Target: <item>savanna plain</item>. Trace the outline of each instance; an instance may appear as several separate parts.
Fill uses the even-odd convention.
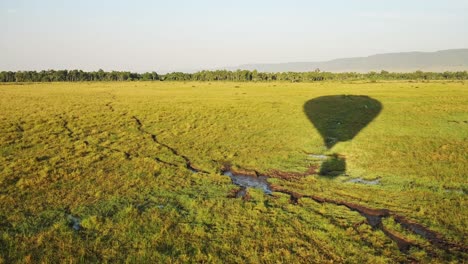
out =
[[[460,81],[405,82],[326,81],[313,83],[263,82],[109,82],[0,84],[0,263],[88,263],[92,262],[171,263],[392,263],[398,262],[457,263],[467,262],[468,120],[468,84]]]

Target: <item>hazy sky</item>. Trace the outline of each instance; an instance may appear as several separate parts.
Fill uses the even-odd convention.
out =
[[[233,1],[213,0],[169,0],[165,1],[135,0],[131,1],[101,0],[0,0],[0,70],[27,70],[62,69],[156,71],[163,73],[169,71],[183,71],[251,63],[306,61],[320,61],[342,57],[365,56],[377,53],[409,51],[432,51],[454,48],[468,48],[468,0],[342,0],[324,1],[302,0],[237,0]]]

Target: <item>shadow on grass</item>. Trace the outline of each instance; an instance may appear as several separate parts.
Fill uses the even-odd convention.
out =
[[[378,116],[382,109],[382,104],[378,101],[368,96],[356,95],[332,95],[330,96],[324,96],[312,99],[308,101],[304,104],[304,110],[305,114],[321,135],[325,146],[330,149],[338,143],[351,140],[364,128]],[[338,176],[346,171],[346,163],[345,158],[339,155],[335,154],[327,160],[323,162],[320,171],[320,175]]]
[[[340,156],[336,154],[334,154],[322,163],[322,164],[319,171],[319,175],[336,176],[345,173],[346,169],[346,163],[345,158]]]

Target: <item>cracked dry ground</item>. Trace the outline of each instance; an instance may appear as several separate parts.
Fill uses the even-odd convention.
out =
[[[118,96],[116,91],[105,91],[97,95],[98,100],[84,107],[70,98],[70,105],[68,110],[57,107],[47,114],[33,113],[31,117],[19,116],[2,131],[3,144],[13,146],[11,152],[22,153],[14,157],[6,155],[4,161],[18,164],[5,170],[7,176],[2,179],[2,208],[10,208],[0,216],[2,231],[10,237],[0,239],[0,245],[5,246],[15,237],[25,245],[16,246],[19,252],[35,246],[31,256],[39,256],[47,246],[38,241],[61,239],[75,245],[65,249],[58,247],[58,252],[69,251],[91,261],[117,260],[120,251],[130,255],[137,251],[155,249],[163,255],[162,259],[183,260],[182,248],[193,250],[208,242],[207,251],[230,255],[228,248],[210,245],[228,243],[238,251],[256,243],[265,243],[256,250],[281,252],[286,244],[296,261],[333,262],[359,261],[424,262],[430,260],[461,260],[466,257],[467,247],[458,241],[453,241],[442,234],[398,208],[387,208],[385,203],[371,203],[343,193],[322,192],[317,189],[296,188],[316,176],[316,167],[311,167],[304,173],[282,171],[274,168],[261,172],[241,168],[241,164],[231,171],[252,176],[267,176],[272,192],[271,197],[253,189],[245,189],[247,200],[227,198],[233,186],[228,178],[221,175],[230,157],[210,157],[187,154],[187,146],[180,147],[178,140],[184,139],[159,124],[168,121],[161,116],[148,118],[148,113],[127,107],[124,99]],[[133,237],[140,232],[160,234],[142,244]],[[257,228],[273,231],[271,236],[255,233]],[[17,259],[13,253],[1,252],[7,261]],[[80,219],[81,229],[76,228],[78,221],[68,222],[69,215]],[[139,227],[130,231],[123,223]],[[229,232],[235,222],[239,229]],[[101,249],[112,250],[107,256]],[[13,190],[17,193],[8,197]],[[277,236],[285,237],[283,242]],[[26,235],[18,235],[23,230]]]

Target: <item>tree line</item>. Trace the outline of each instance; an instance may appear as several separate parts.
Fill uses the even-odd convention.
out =
[[[126,71],[113,71],[107,72],[102,70],[90,72],[86,72],[81,70],[58,70],[36,71],[4,71],[0,72],[0,82],[68,82],[101,81],[243,81],[279,81],[302,82],[312,82],[330,80],[468,80],[468,71],[448,72],[425,72],[419,71],[407,73],[400,73],[384,71],[364,73],[349,72],[341,73],[322,72],[318,70],[307,72],[286,72],[270,73],[245,70],[229,71],[225,70],[207,71],[201,71],[194,73],[173,72],[164,75],[160,75],[155,72],[138,73],[134,73]]]
[[[91,72],[87,72],[80,70],[48,70],[46,71],[18,71],[14,72],[10,71],[4,71],[0,72],[0,82],[73,82],[96,81],[135,81],[139,80],[146,81],[153,81],[160,80],[159,76],[156,72],[138,73],[134,73],[126,71],[113,71],[107,72],[102,70]]]

